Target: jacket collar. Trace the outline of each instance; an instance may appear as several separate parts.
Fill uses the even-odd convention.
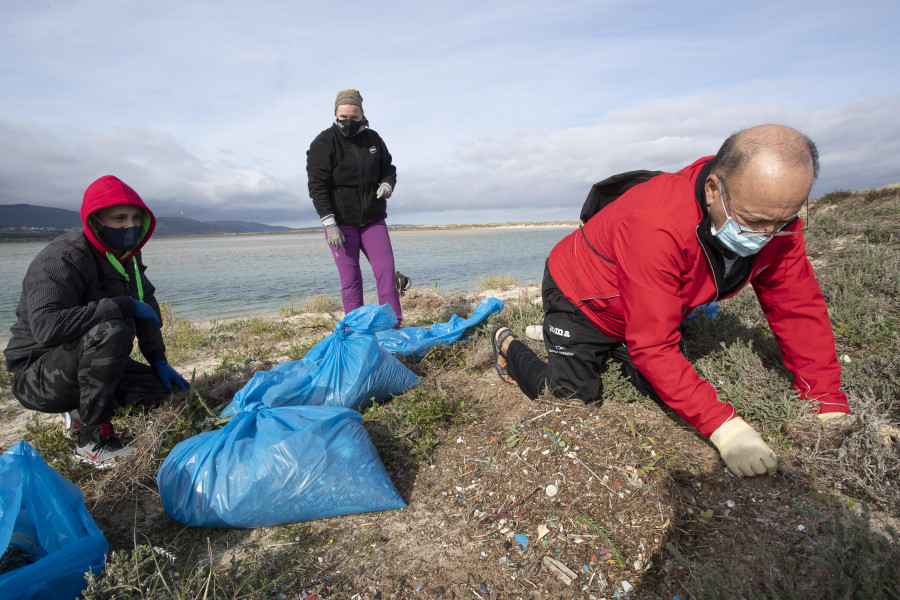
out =
[[[714,279],[717,291],[717,299],[729,296],[737,292],[745,285],[751,274],[754,256],[740,257],[723,247],[716,237],[712,235],[712,228],[711,219],[707,206],[705,188],[705,182],[712,169],[711,159],[700,169],[695,182],[695,197],[700,209],[702,217],[697,227],[697,236],[705,255]],[[725,274],[725,258],[735,261],[727,278]]]

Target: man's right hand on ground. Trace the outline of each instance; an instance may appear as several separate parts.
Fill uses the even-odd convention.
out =
[[[751,477],[764,474],[773,475],[777,472],[777,458],[758,433],[742,419],[738,417],[723,424],[710,436],[710,441],[715,445],[727,467],[736,475]]]

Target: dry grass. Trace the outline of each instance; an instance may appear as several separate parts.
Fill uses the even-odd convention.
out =
[[[217,597],[384,598],[619,598],[627,581],[633,598],[899,598],[900,442],[889,433],[900,426],[900,329],[898,239],[890,230],[900,191],[888,193],[837,192],[816,201],[807,248],[824,265],[816,270],[835,323],[838,356],[845,356],[843,381],[859,423],[843,432],[825,431],[793,396],[790,375],[780,363],[780,352],[750,291],[723,303],[716,321],[700,320],[685,336],[687,358],[760,430],[782,460],[778,476],[740,480],[725,472],[714,447],[666,409],[640,397],[613,367],[603,372],[604,400],[592,406],[546,398],[531,402],[496,377],[488,332],[501,321],[520,334],[543,315],[527,294],[512,294],[503,312],[469,333],[469,340],[434,349],[420,361],[405,361],[426,382],[365,416],[365,424],[409,509],[249,531],[184,528],[163,513],[153,479],[154,470],[178,437],[216,424],[201,406],[174,402],[145,415],[124,415],[139,452],[107,472],[70,471],[117,554],[109,562],[110,576],[93,584],[91,598],[112,598],[117,584],[147,598],[202,597],[204,591]],[[290,318],[247,319],[200,330],[172,315],[166,340],[183,354],[175,367],[208,364],[196,378],[197,390],[216,413],[257,370],[304,352],[332,329],[335,320],[292,312]],[[456,313],[466,317],[481,298],[473,294],[443,294],[434,289],[413,288],[402,299],[406,325],[426,325]],[[46,455],[71,451],[58,430],[45,428]],[[547,556],[562,563],[576,575],[569,583],[547,568]],[[542,344],[523,340],[541,354]],[[527,537],[526,550],[514,534]]]

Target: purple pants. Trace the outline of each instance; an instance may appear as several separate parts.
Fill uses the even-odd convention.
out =
[[[395,266],[390,239],[385,221],[382,220],[363,227],[338,224],[345,238],[343,247],[339,248],[329,245],[337,267],[341,282],[343,307],[346,314],[363,305],[363,281],[360,266],[360,250],[365,255],[371,266],[375,276],[379,304],[388,303],[393,309],[399,322],[402,318],[399,295],[395,285]]]

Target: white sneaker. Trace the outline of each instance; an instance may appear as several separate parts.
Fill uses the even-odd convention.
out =
[[[525,328],[525,335],[530,339],[539,341],[543,341],[543,329],[542,325],[530,325]]]
[[[104,463],[113,463],[117,462],[134,451],[134,448],[124,444],[121,441],[116,435],[110,434],[103,438],[100,442],[88,441],[84,443],[79,443],[76,448],[76,456],[87,462],[103,466],[108,466]]]

